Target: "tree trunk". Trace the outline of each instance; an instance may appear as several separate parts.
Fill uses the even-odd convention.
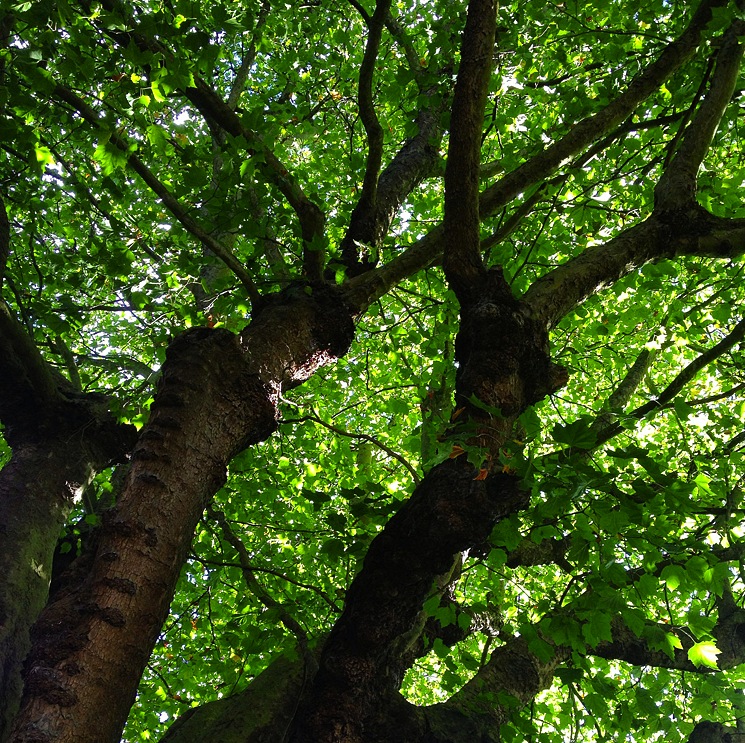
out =
[[[98,743],[118,741],[142,673],[164,621],[196,525],[211,497],[225,481],[227,462],[241,450],[267,437],[275,429],[280,388],[300,384],[319,368],[346,352],[354,332],[349,311],[330,289],[294,288],[281,297],[270,298],[254,322],[238,337],[226,330],[194,329],[171,343],[149,421],[139,435],[119,502],[104,518],[89,570],[82,571],[84,580],[63,586],[44,611],[33,631],[33,649],[28,661],[23,702],[10,738],[12,742]]]

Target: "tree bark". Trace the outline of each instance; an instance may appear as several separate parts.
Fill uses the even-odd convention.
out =
[[[0,573],[4,578],[0,588],[0,740],[4,740],[19,703],[22,686],[21,667],[30,647],[29,630],[47,600],[53,553],[62,527],[79,491],[96,471],[124,458],[134,442],[134,427],[119,424],[109,412],[106,398],[79,393],[44,361],[33,342],[0,298],[0,416],[5,426],[5,436],[12,452],[10,460],[0,472]]]
[[[268,301],[260,314],[239,337],[225,330],[194,329],[171,344],[149,422],[140,433],[120,500],[104,520],[90,568],[81,582],[63,587],[43,613],[33,632],[34,643],[27,667],[24,697],[10,739],[14,742],[101,743],[118,741],[142,672],[165,619],[179,573],[191,542],[194,528],[210,498],[224,482],[227,462],[240,450],[267,437],[275,429],[280,389],[302,383],[319,368],[346,352],[354,333],[350,314],[331,289],[309,287],[293,289]]]

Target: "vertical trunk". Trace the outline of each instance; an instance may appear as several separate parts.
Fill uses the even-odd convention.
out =
[[[4,741],[20,701],[22,688],[21,667],[30,647],[29,630],[46,602],[51,570],[52,552],[72,503],[73,484],[67,478],[66,457],[50,457],[48,447],[24,446],[15,450],[10,461],[0,472],[0,574],[3,578],[0,588],[0,739]]]

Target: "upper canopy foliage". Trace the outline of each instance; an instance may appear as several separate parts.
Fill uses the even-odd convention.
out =
[[[453,454],[453,440],[442,441],[451,412],[459,305],[441,270],[445,163],[466,5],[449,0],[380,2],[313,0],[303,3],[177,0],[125,3],[60,1],[6,5],[0,24],[0,183],[11,226],[11,251],[4,269],[3,298],[44,355],[80,391],[113,393],[122,420],[144,422],[167,344],[185,328],[203,324],[240,331],[270,293],[323,278],[342,287],[360,322],[348,355],[282,396],[279,434],[233,459],[229,479],[200,526],[174,602],[127,725],[126,741],[156,739],[187,708],[240,690],[280,652],[293,650],[298,638],[321,639],[334,623],[370,543],[429,468]],[[744,579],[743,418],[745,414],[743,236],[742,80],[727,53],[742,33],[736,3],[717,3],[692,36],[694,8],[675,0],[570,2],[500,2],[481,145],[481,238],[485,265],[501,267],[510,286],[551,330],[551,358],[570,372],[567,386],[525,412],[509,443],[500,449],[500,468],[521,475],[531,495],[529,507],[497,524],[490,543],[467,557],[446,601],[437,593],[423,608],[445,628],[406,676],[403,691],[416,704],[432,704],[457,694],[497,648],[519,646],[540,664],[560,660],[549,687],[504,723],[503,741],[685,740],[699,718],[728,723],[745,716],[745,637],[728,629],[727,618],[739,616]],[[112,489],[108,471],[97,476],[69,527],[78,531]],[[515,697],[496,689],[495,706],[510,710]]]

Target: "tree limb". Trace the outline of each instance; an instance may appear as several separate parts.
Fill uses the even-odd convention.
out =
[[[745,31],[745,23],[737,18],[724,35],[721,48],[717,56],[717,62],[711,81],[711,86],[685,132],[679,149],[665,169],[655,189],[655,209],[662,211],[685,208],[696,202],[697,174],[702,162],[708,151],[721,119],[734,93],[738,78],[744,48],[737,40]]]
[[[697,724],[688,739],[687,743],[745,743],[745,732],[741,732],[738,728],[733,728],[717,722],[703,721]]]
[[[415,121],[418,129],[416,134],[405,142],[391,161],[383,170],[378,179],[375,204],[371,205],[360,200],[351,214],[347,231],[341,243],[342,261],[347,268],[347,277],[369,272],[375,261],[365,257],[360,261],[359,246],[380,247],[395,217],[406,198],[424,179],[438,174],[441,161],[438,148],[443,132],[439,117],[450,99],[438,88],[432,88],[421,95],[430,105],[419,110]]]
[[[208,123],[221,129],[236,138],[243,138],[248,155],[256,155],[257,169],[265,179],[279,190],[298,216],[303,244],[305,273],[312,280],[321,279],[324,255],[319,243],[324,233],[325,216],[319,206],[310,200],[288,170],[271,149],[266,146],[257,133],[244,126],[236,112],[199,76],[194,75],[194,86],[185,86],[181,92],[197,109]],[[173,54],[158,41],[136,31],[119,32],[107,28],[106,33],[123,46],[133,42],[141,49],[161,54],[167,62],[173,59]],[[102,5],[107,11],[120,13],[129,20],[133,29],[139,25],[129,15],[118,0],[103,0]]]
[[[5,273],[7,266],[7,262],[10,252],[10,226],[6,206],[0,195],[0,297],[2,293],[2,286],[4,281]]]
[[[206,509],[208,514],[220,527],[225,539],[237,553],[244,581],[248,589],[265,608],[275,610],[280,621],[295,637],[300,647],[307,648],[308,640],[307,634],[294,617],[262,587],[256,578],[248,551],[243,543],[232,529],[224,513],[209,506]]]
[[[129,165],[161,200],[177,220],[184,226],[186,230],[203,243],[232,270],[241,282],[254,306],[261,304],[261,296],[253,280],[244,267],[230,251],[210,233],[203,229],[166,187],[135,154],[130,154],[128,143],[116,133],[111,133],[110,140],[117,148],[127,154],[127,161]],[[53,92],[56,97],[72,106],[87,122],[101,131],[105,131],[97,112],[71,90],[60,85],[56,85]]]
[[[624,231],[604,244],[591,247],[534,281],[523,297],[536,317],[550,328],[555,326],[565,314],[590,296],[648,262],[682,256],[696,256],[716,258],[733,258],[745,252],[745,220],[713,217],[700,207],[684,215],[677,214],[677,221],[667,222],[654,215]]]
[[[462,305],[470,303],[479,291],[486,272],[480,253],[479,172],[484,111],[491,72],[496,23],[496,10],[493,0],[470,0],[461,47],[461,60],[454,94],[451,117],[449,146],[445,176],[445,190],[443,227],[445,244],[443,266],[447,280]]]
[[[358,95],[358,106],[360,117],[366,133],[368,151],[360,201],[375,207],[378,177],[382,161],[383,139],[383,130],[376,114],[373,99],[373,79],[385,20],[389,12],[391,0],[377,0],[375,10],[368,25],[368,39],[359,72]]]
[[[723,339],[685,366],[656,398],[628,413],[622,414],[625,420],[639,420],[656,411],[660,411],[677,396],[680,391],[706,366],[740,343],[745,339],[745,319],[741,319]],[[594,448],[601,445],[625,430],[624,426],[615,423],[598,430],[597,436]]]
[[[528,188],[544,179],[564,162],[588,145],[621,124],[629,115],[682,65],[692,57],[700,44],[703,33],[712,16],[712,9],[727,4],[727,0],[704,0],[694,13],[689,24],[683,33],[663,50],[658,59],[633,79],[626,90],[599,112],[575,124],[567,134],[519,167],[507,174],[492,186],[484,191],[481,198],[481,211],[484,216],[492,214]]]

